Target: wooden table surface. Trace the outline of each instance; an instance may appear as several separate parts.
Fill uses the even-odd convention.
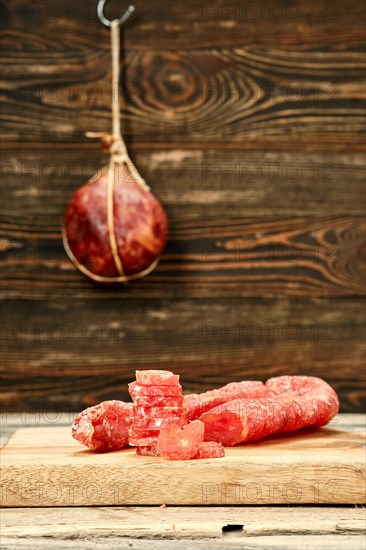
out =
[[[366,518],[364,505],[349,506],[281,506],[191,507],[187,506],[175,507],[117,507],[29,508],[15,509],[5,508],[1,510],[1,550],[28,549],[61,550],[78,549],[87,550],[96,548],[106,550],[126,548],[137,550],[152,550],[156,549],[177,550],[195,549],[200,550],[223,550],[232,548],[273,550],[298,549],[341,549],[364,550],[366,546],[364,535]],[[58,415],[32,413],[21,415],[4,414],[2,420],[2,446],[17,428],[30,426],[69,425],[74,413]],[[340,414],[332,423],[332,428],[361,433],[365,432],[366,415],[356,414]]]
[[[364,74],[365,1],[330,0],[211,0],[135,0],[136,11],[123,28],[121,127],[133,162],[167,209],[170,231],[169,242],[158,267],[149,277],[128,286],[107,288],[92,284],[74,269],[62,246],[61,229],[65,207],[74,192],[107,161],[98,142],[85,138],[85,131],[110,131],[111,74],[109,30],[96,17],[97,0],[3,0],[0,23],[4,61],[1,73],[2,176],[1,267],[3,307],[2,366],[3,399],[9,411],[79,409],[106,399],[128,399],[127,383],[133,379],[135,368],[170,368],[181,375],[186,392],[202,391],[241,379],[264,379],[281,374],[305,374],[323,377],[338,391],[344,412],[360,413],[365,399],[364,380],[365,205]],[[106,17],[119,16],[128,3],[115,0],[106,6]]]

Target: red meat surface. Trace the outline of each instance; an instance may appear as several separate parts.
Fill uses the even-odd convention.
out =
[[[134,395],[133,399],[134,403],[137,407],[155,407],[172,408],[170,407],[180,408],[183,403],[183,395],[171,396],[141,395]]]
[[[162,206],[155,196],[141,187],[126,170],[123,165],[118,165],[115,170],[114,201],[114,228],[117,245],[117,251],[126,275],[140,273],[151,265],[160,254],[166,243],[168,230],[166,214]],[[113,256],[109,238],[107,214],[107,200],[109,168],[101,171],[93,179],[77,190],[69,202],[65,214],[65,228],[68,245],[71,251],[79,263],[94,274],[106,277],[115,277],[119,275]]]
[[[157,451],[156,445],[152,445],[154,446],[150,446],[140,447],[141,446],[136,447],[136,454],[142,456],[151,456],[155,457],[158,456]]]
[[[339,403],[336,392],[321,378],[302,376],[282,376],[269,379],[265,384],[257,381],[234,382],[216,390],[185,396],[184,403],[178,376],[168,371],[147,371],[137,371],[138,381],[128,384],[134,404],[115,400],[107,401],[86,409],[77,416],[72,426],[72,436],[90,449],[97,451],[113,451],[130,444],[137,447],[137,453],[144,456],[164,456],[171,459],[210,458],[225,456],[222,445],[230,446],[247,441],[254,441],[275,433],[295,431],[309,426],[324,426],[338,413]]]
[[[199,418],[204,413],[212,408],[234,399],[241,398],[259,398],[271,396],[272,392],[271,389],[259,381],[243,381],[241,382],[232,382],[220,388],[212,390],[199,394],[192,394],[184,396],[184,403],[188,408],[189,419],[192,420]]]
[[[160,370],[148,370],[142,371],[136,370],[136,382],[141,385],[161,385],[174,386],[179,385],[179,375],[174,374],[170,371]]]
[[[133,428],[137,430],[143,430],[160,429],[170,423],[175,423],[181,426],[187,425],[187,420],[179,416],[168,416],[164,418],[151,418],[147,417],[143,419],[138,420],[134,419]]]
[[[323,380],[317,377],[301,376],[280,376],[268,380],[265,385],[276,395],[281,396],[291,399],[293,403],[299,406],[304,402],[307,405],[302,407],[302,420],[307,425],[321,426],[327,424],[337,413],[339,409],[339,401],[336,392]]]
[[[149,447],[157,444],[159,431],[155,432],[156,435],[145,435],[147,436],[139,435],[135,434],[129,437],[129,444],[132,446],[142,447],[149,446]]]
[[[132,403],[126,403],[115,400],[109,400],[88,408],[81,412],[75,419],[72,426],[72,436],[78,441],[90,449],[97,451],[110,451],[122,448],[128,444],[128,430],[132,423],[133,415],[133,407]]]
[[[167,386],[141,385],[134,381],[128,385],[129,387],[129,392],[133,400],[135,396],[145,395],[143,396],[166,396],[164,397],[178,396],[182,395],[182,385]]]
[[[221,444],[216,442],[211,441],[209,442],[202,442],[199,447],[198,452],[193,457],[194,459],[215,458],[221,458],[225,456],[225,452],[224,448]]]
[[[321,426],[330,421],[338,411],[339,405],[338,399],[333,389],[323,380],[311,377],[279,377],[268,381],[268,387],[274,393],[274,397],[258,399],[238,399],[227,402],[204,413],[200,418],[205,425],[205,440],[220,442],[226,446],[230,446],[247,441],[257,440],[274,433],[292,431],[311,426]]]
[[[184,406],[178,407],[142,407],[134,406],[134,418],[135,420],[147,418],[165,418],[175,416],[175,417],[180,416],[187,418],[187,410]]]
[[[175,460],[186,460],[191,458],[197,454],[204,437],[204,424],[198,420],[194,420],[186,426],[182,428],[177,424],[170,424],[162,428],[160,431],[157,444],[157,451],[160,456]]]

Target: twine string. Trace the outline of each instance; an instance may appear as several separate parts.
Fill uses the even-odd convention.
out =
[[[118,252],[118,244],[115,230],[114,215],[114,190],[115,184],[119,177],[126,177],[127,174],[123,171],[120,175],[118,172],[120,166],[126,167],[131,176],[146,190],[150,190],[146,183],[140,175],[131,160],[128,154],[126,145],[121,133],[120,114],[120,96],[119,92],[120,78],[120,33],[121,27],[118,20],[114,20],[111,24],[111,43],[112,65],[111,103],[112,119],[112,135],[105,133],[101,133],[87,132],[87,137],[100,137],[110,153],[107,188],[107,224],[110,248],[115,266],[120,277],[125,277],[127,283],[129,277],[125,276],[122,262]]]
[[[86,132],[86,137],[95,139],[100,138],[104,146],[110,154],[107,188],[107,223],[109,238],[109,242],[115,265],[118,272],[118,277],[106,277],[97,275],[93,273],[79,262],[72,252],[69,245],[65,227],[63,229],[63,240],[66,251],[70,258],[77,268],[90,278],[97,282],[128,282],[145,276],[151,272],[159,262],[159,258],[156,258],[149,267],[138,273],[131,275],[125,275],[121,259],[118,253],[117,240],[115,232],[114,215],[114,187],[117,180],[116,175],[116,170],[120,166],[125,166],[132,178],[147,191],[151,190],[139,173],[137,169],[129,157],[126,145],[121,133],[120,118],[120,97],[119,93],[120,75],[119,67],[120,59],[120,25],[118,20],[114,20],[111,24],[112,79],[112,134],[105,132]],[[122,177],[127,177],[126,173],[122,172]]]
[[[100,138],[110,154],[110,165],[116,163],[125,165],[133,179],[142,186],[145,190],[150,191],[149,187],[139,173],[129,156],[125,142],[121,133],[120,118],[120,96],[119,92],[120,78],[119,64],[120,50],[120,31],[121,27],[118,20],[114,20],[111,24],[111,41],[112,63],[112,102],[111,106],[112,114],[112,135],[105,132],[86,132],[86,137],[91,138]]]
[[[119,88],[119,63],[120,41],[120,28],[118,20],[114,20],[111,24],[111,40],[112,62],[112,125],[113,129],[112,138],[113,153],[111,150],[110,164],[108,173],[107,196],[107,222],[110,246],[114,262],[119,275],[124,277],[124,272],[120,256],[119,255],[114,220],[114,188],[116,177],[116,167],[119,168],[115,156],[124,157],[127,155],[127,150],[122,137],[120,127],[120,111]]]

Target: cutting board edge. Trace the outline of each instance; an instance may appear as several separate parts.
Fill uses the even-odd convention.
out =
[[[53,466],[51,475],[41,465],[29,470],[27,479],[22,470],[11,466],[3,467],[0,507],[96,506],[121,505],[160,505],[164,503],[172,505],[220,505],[317,504],[365,504],[365,486],[366,468],[361,462],[351,466],[337,465],[337,470],[311,465],[298,465],[298,472],[289,472],[287,465],[274,463],[270,469],[265,463],[261,469],[258,465],[244,464],[238,465],[233,469],[231,464],[225,463],[213,468],[211,462],[203,461],[185,476],[179,476],[179,463],[174,464],[175,470],[168,471],[166,477],[168,485],[164,487],[161,481],[161,475],[164,470],[164,464],[160,462],[158,470],[152,462],[143,461],[137,469],[124,469],[114,465],[105,475],[105,467],[95,467],[83,466],[75,467],[68,474],[65,483],[65,466]],[[100,496],[85,496],[83,489],[100,491]],[[149,483],[146,487],[146,470],[149,466],[154,468],[150,476]],[[49,495],[51,489],[51,495],[56,487],[60,492],[56,499]],[[99,484],[95,481],[102,471],[104,482]],[[255,473],[250,474],[251,468],[256,468]],[[120,469],[125,471],[122,478]]]

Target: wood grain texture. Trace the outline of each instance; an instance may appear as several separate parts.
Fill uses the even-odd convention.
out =
[[[116,536],[139,538],[189,539],[190,541],[205,537],[220,540],[225,544],[225,540],[236,537],[241,538],[243,546],[248,537],[279,536],[288,534],[305,536],[314,535],[362,535],[364,528],[364,509],[359,507],[318,507],[315,512],[314,507],[233,507],[227,506],[219,507],[182,507],[168,506],[163,509],[155,507],[130,507],[66,508],[57,507],[48,509],[46,517],[40,508],[24,509],[2,509],[2,529],[3,537],[15,537],[19,534],[30,542],[37,537],[49,537],[55,540],[69,538],[76,530],[80,538],[92,537],[99,538],[108,532]],[[222,529],[227,525],[238,526],[237,534],[234,530],[229,534]],[[243,526],[240,532],[239,525]]]
[[[322,153],[271,151],[246,151],[237,146],[227,149],[211,150],[211,143],[206,144],[206,150],[198,150],[191,147],[170,149],[165,146],[157,151],[152,147],[136,150],[133,159],[139,170],[166,207],[173,224],[178,223],[204,222],[216,217],[220,221],[221,217],[248,219],[262,217],[322,217],[331,215],[344,216],[364,216],[363,206],[366,199],[364,180],[366,163],[364,155],[347,151]],[[35,142],[31,144],[6,141],[2,146],[1,181],[3,193],[3,215],[4,219],[31,215],[34,222],[39,218],[53,233],[57,232],[67,203],[73,193],[107,163],[107,157],[103,155],[99,144],[86,142],[76,144],[65,142],[61,144]]]
[[[340,150],[339,139],[346,140],[349,151],[363,149],[363,57],[358,48],[361,43],[334,55],[331,34],[327,44],[305,52],[302,47],[266,48],[245,44],[220,48],[138,51],[128,50],[122,74],[125,102],[123,117],[123,133],[137,141],[163,143],[173,140],[206,149],[206,140],[218,144],[239,144],[243,148],[253,149],[261,145],[280,142],[314,152],[324,146],[332,150]],[[57,35],[50,37],[33,52],[33,62],[37,64],[37,72],[29,68],[27,57],[22,57],[22,48],[30,47],[22,36],[5,33],[5,62],[2,88],[5,101],[2,113],[4,129],[8,139],[17,140],[65,140],[79,141],[87,130],[104,131],[110,127],[110,94],[109,52],[94,46],[80,52],[80,44],[75,51],[69,44],[64,52]],[[12,62],[25,73],[21,88],[15,80]],[[60,82],[60,69],[65,70],[65,56],[70,57],[67,81]],[[16,125],[14,119],[14,108],[17,107]],[[45,61],[45,48],[49,57]]]
[[[294,434],[273,436],[263,441],[225,448],[225,458],[190,461],[174,461],[159,457],[139,457],[132,447],[109,453],[94,453],[84,448],[70,436],[70,428],[49,427],[45,428],[29,428],[18,430],[1,451],[2,474],[0,506],[5,507],[30,507],[124,505],[160,505],[307,504],[361,504],[365,502],[365,477],[364,446],[365,436],[327,428],[302,430]]]
[[[323,550],[325,546],[329,550],[339,550],[339,545],[356,550],[365,550],[363,535],[344,534],[340,538],[339,534],[319,535],[291,535],[287,535],[271,536],[273,535],[253,537],[245,541],[244,547],[242,537],[228,538],[217,540],[206,538],[195,541],[190,541],[189,545],[192,550],[224,550],[239,549],[252,550],[256,549],[265,550],[287,550],[294,547],[298,550]],[[28,550],[41,547],[45,550],[92,550],[96,548],[106,550],[114,550],[123,544],[130,550],[186,550],[188,541],[174,540],[122,538],[108,535],[93,540],[76,538],[57,540],[47,537],[22,538],[18,537],[2,537],[3,550]]]
[[[251,3],[225,2],[164,2],[141,2],[135,22],[125,27],[128,46],[123,74],[126,97],[125,133],[140,141],[166,142],[172,140],[197,141],[206,149],[205,139],[215,142],[239,142],[252,149],[260,143],[283,141],[316,150],[320,143],[338,149],[339,133],[348,143],[348,150],[362,148],[363,57],[362,52],[364,9],[361,2],[354,2],[351,10],[337,2],[299,2],[295,11],[288,8],[286,2],[265,2]],[[109,33],[90,12],[94,2],[78,7],[58,1],[50,8],[47,1],[29,2],[18,0],[5,8],[4,24],[14,25],[4,31],[4,127],[9,139],[43,140],[68,138],[79,140],[87,129],[105,130],[109,119]],[[335,44],[332,25],[342,39]],[[23,74],[22,85],[16,84],[19,71]],[[30,50],[33,56],[31,66],[27,55]],[[17,106],[16,125],[14,119],[14,107]]]
[[[188,285],[190,296],[273,296],[277,294],[315,297],[363,295],[365,290],[365,267],[363,234],[365,230],[365,218],[299,218],[293,219],[267,220],[250,220],[234,219],[207,220],[203,227],[200,222],[186,227],[172,224],[169,242],[159,265],[151,276],[121,292],[121,287],[110,285],[109,294],[130,297],[148,296],[153,297],[186,296]],[[59,227],[43,229],[43,220],[23,219],[19,222],[14,219],[4,226],[2,283],[4,292],[10,296],[33,298],[49,294],[62,296],[66,294],[83,297],[92,294],[99,297],[106,297],[105,287],[98,285],[91,289],[85,278],[76,271],[66,256],[61,240]]]
[[[40,410],[77,410],[106,399],[116,398],[130,400],[126,384],[134,379],[135,368],[170,368],[181,375],[184,392],[198,392],[220,386],[224,381],[248,379],[264,379],[281,374],[306,374],[324,377],[342,395],[342,411],[358,411],[364,407],[364,305],[359,300],[346,300],[342,307],[335,300],[258,300],[252,299],[178,300],[120,301],[104,296],[103,300],[48,301],[39,303],[17,300],[4,302],[1,340],[3,352],[2,398],[5,410],[25,411],[30,407]],[[19,309],[24,315],[19,320]]]
[[[46,550],[83,549],[93,550],[97,547],[106,550],[113,550],[123,544],[136,550],[158,549],[185,550],[188,539],[190,548],[197,550],[240,548],[269,550],[290,548],[307,549],[328,548],[338,550],[341,545],[357,550],[364,550],[364,525],[365,511],[363,507],[353,506],[277,506],[264,507],[256,506],[185,507],[97,507],[49,508],[46,515],[41,508],[2,508],[2,547],[10,550],[27,549],[38,547]],[[1,432],[10,435],[20,427],[32,426],[69,425],[73,417],[68,413],[54,419],[31,414],[25,415],[1,415]],[[331,426],[335,429],[365,433],[365,415],[339,414]],[[233,529],[225,532],[229,525]]]
[[[136,12],[124,29],[125,48],[121,66],[123,103],[122,126],[134,162],[168,211],[170,239],[158,269],[147,278],[126,288],[102,288],[91,284],[73,269],[62,248],[60,233],[64,209],[73,192],[106,162],[98,144],[84,139],[85,130],[110,130],[110,72],[109,33],[96,17],[96,1],[4,0],[0,1],[2,132],[0,175],[2,194],[1,239],[0,243],[4,308],[2,331],[2,377],[5,382],[4,405],[11,408],[76,408],[119,393],[124,396],[135,366],[175,368],[187,381],[187,390],[204,389],[245,377],[264,379],[279,372],[323,375],[340,393],[343,410],[360,411],[366,395],[363,372],[364,350],[365,239],[364,40],[365,2],[315,1],[209,1],[136,0]],[[123,12],[124,1],[109,2],[106,11],[111,18]],[[217,339],[202,342],[202,327],[205,322]],[[279,321],[281,327],[273,340],[263,334]],[[301,326],[301,337],[292,341],[293,323]],[[330,342],[334,331],[342,337]]]
[[[185,295],[188,283],[191,295],[258,295],[289,294],[315,296],[360,295],[365,291],[365,226],[362,214],[365,196],[364,177],[364,162],[355,154],[342,155],[250,153],[233,150],[227,153],[174,150],[155,153],[146,151],[137,155],[137,164],[166,207],[170,225],[169,243],[158,270],[143,281],[131,286],[124,294],[130,297],[149,296]],[[2,270],[4,292],[26,296],[25,280],[31,281],[28,298],[50,292],[90,294],[90,286],[72,267],[64,251],[60,238],[60,228],[67,201],[74,191],[103,165],[103,156],[83,148],[66,150],[54,158],[51,147],[29,151],[24,145],[15,158],[11,148],[4,153],[3,175]],[[350,192],[344,195],[345,178],[351,178]]]

